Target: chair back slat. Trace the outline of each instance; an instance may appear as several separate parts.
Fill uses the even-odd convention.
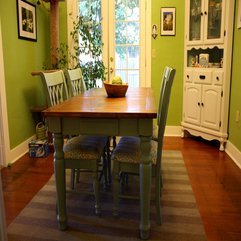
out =
[[[66,70],[65,73],[67,80],[68,84],[69,92],[71,96],[75,96],[82,93],[86,91],[86,87],[85,83],[83,79],[82,72],[80,68],[76,68],[78,69]]]
[[[60,103],[69,98],[64,75],[62,70],[57,71],[48,73],[41,73],[41,76],[42,78],[48,94],[47,98],[48,102],[48,106],[53,106]]]
[[[171,91],[176,70],[169,67],[166,67],[163,75],[161,89],[159,103],[157,118],[158,130],[158,142],[157,161],[157,166],[160,166],[161,156],[162,155],[163,141],[166,124],[167,116],[169,105],[171,93]],[[160,169],[161,168],[157,168],[157,170]]]

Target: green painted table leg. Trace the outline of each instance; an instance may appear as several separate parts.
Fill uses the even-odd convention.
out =
[[[65,165],[64,161],[63,144],[63,138],[62,134],[56,132],[53,136],[54,145],[55,149],[54,158],[54,165],[55,179],[57,198],[57,219],[59,223],[59,230],[63,230],[67,229],[67,224],[66,203],[66,184]]]
[[[150,144],[151,138],[149,137],[141,137],[141,143],[142,157],[140,167],[140,205],[141,210],[140,231],[140,235],[141,239],[148,239],[150,234],[150,210],[151,188],[152,166],[152,165],[149,158],[150,148]]]

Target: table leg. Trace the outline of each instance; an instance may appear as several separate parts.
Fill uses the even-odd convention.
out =
[[[150,210],[151,188],[152,166],[152,165],[149,158],[151,137],[143,137],[142,135],[141,139],[141,143],[142,157],[140,167],[140,205],[141,210],[140,231],[140,235],[141,239],[148,239],[150,235]]]
[[[57,219],[59,223],[59,229],[64,231],[67,227],[66,203],[66,184],[65,165],[64,161],[63,144],[63,137],[61,133],[54,133],[53,136],[54,145],[55,149],[54,156],[54,167],[55,179],[57,198]]]

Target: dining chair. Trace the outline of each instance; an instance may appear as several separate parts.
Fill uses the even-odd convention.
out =
[[[82,72],[80,68],[75,68],[77,69],[66,69],[64,72],[65,75],[67,80],[68,92],[69,96],[73,97],[74,96],[78,95],[86,91],[86,87],[85,83],[83,79]],[[70,185],[71,189],[74,189],[75,181],[79,182],[80,176],[80,170],[76,169],[73,169],[71,172],[71,178]]]
[[[99,180],[98,176],[100,163],[105,162],[106,157],[105,153],[108,140],[108,138],[104,136],[98,136],[80,135],[67,139],[67,140],[63,147],[65,165],[65,169],[69,169],[73,170],[78,169],[84,169],[89,171],[93,173],[93,186],[95,198],[95,210],[96,214],[100,214],[99,189]],[[48,73],[41,72],[41,76],[45,87],[48,94],[48,100],[49,106],[53,106],[62,102],[69,97],[68,92],[63,71],[59,70],[54,72]],[[105,169],[105,164],[101,166]]]
[[[64,72],[67,80],[68,92],[71,97],[78,95],[85,92],[87,90],[86,85],[84,81],[81,68],[78,68],[74,69],[66,69]],[[109,143],[109,138],[107,143],[106,150],[106,158],[104,163],[105,167],[101,173],[100,177],[98,178],[101,179],[103,175],[104,177],[105,183],[105,187],[107,188],[110,182],[110,162]],[[80,175],[80,171],[82,170],[74,169],[76,170],[72,170],[71,175],[71,182],[70,180],[71,189],[74,189],[75,181],[79,182]]]
[[[162,183],[161,168],[163,141],[166,122],[171,91],[172,86],[175,74],[175,70],[169,67],[165,67],[164,72],[162,79],[158,111],[157,116],[158,136],[157,141],[151,140],[150,156],[149,157],[152,163],[152,169],[153,177],[155,177],[155,202],[157,217],[157,223],[161,224],[161,215],[160,200]],[[139,169],[141,158],[140,138],[131,136],[125,136],[120,138],[120,140],[117,145],[112,154],[111,158],[113,162],[113,175],[114,179],[113,190],[113,203],[114,201],[113,213],[115,216],[119,216],[119,210],[118,206],[120,189],[120,185],[121,177],[127,175],[132,174],[139,175]]]

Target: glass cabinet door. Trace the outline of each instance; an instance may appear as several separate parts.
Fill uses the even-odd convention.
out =
[[[209,0],[208,3],[208,12],[207,31],[207,38],[208,40],[215,39],[220,39],[221,37],[222,31],[222,21],[223,1],[221,0]]]
[[[194,1],[190,1],[189,16],[189,41],[197,41],[201,40],[202,34],[202,0],[192,0]]]

